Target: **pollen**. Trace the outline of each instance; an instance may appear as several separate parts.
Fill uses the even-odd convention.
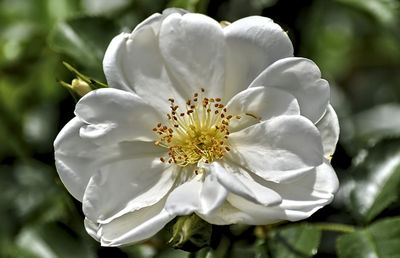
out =
[[[225,154],[231,150],[229,146],[229,123],[232,118],[241,118],[227,113],[228,111],[221,102],[223,101],[219,97],[209,98],[205,97],[205,89],[201,88],[199,93],[194,93],[192,99],[188,99],[185,106],[178,106],[173,98],[169,98],[170,106],[170,110],[167,116],[168,120],[168,124],[157,123],[153,129],[159,138],[155,143],[156,146],[163,147],[168,149],[168,156],[159,158],[162,162],[173,164],[184,167],[192,164],[196,164],[201,161],[205,163],[210,163],[216,160],[222,159]]]

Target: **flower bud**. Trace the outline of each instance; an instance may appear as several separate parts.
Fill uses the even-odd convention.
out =
[[[172,236],[169,242],[174,248],[178,248],[189,251],[193,251],[201,248],[209,243],[212,231],[212,226],[208,223],[203,220],[195,214],[191,214],[193,215],[182,216],[178,218],[173,226],[172,231]]]
[[[70,88],[81,97],[85,95],[91,91],[92,90],[88,83],[79,78],[76,78],[72,80],[71,86]]]

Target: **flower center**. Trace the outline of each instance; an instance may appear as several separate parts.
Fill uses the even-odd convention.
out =
[[[168,120],[168,126],[160,123],[152,130],[159,136],[160,140],[154,143],[158,146],[169,148],[168,157],[159,159],[163,162],[174,163],[180,166],[186,166],[191,164],[195,164],[201,161],[208,163],[218,159],[222,159],[225,153],[230,150],[228,142],[229,134],[229,123],[232,118],[240,119],[240,116],[234,116],[227,114],[227,110],[221,102],[221,98],[211,98],[203,97],[205,90],[201,87],[201,93],[194,93],[193,98],[188,100],[184,108],[180,107],[174,103],[174,99],[169,98],[171,111],[167,114]]]

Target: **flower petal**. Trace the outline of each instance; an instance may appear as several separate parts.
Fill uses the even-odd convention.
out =
[[[77,103],[75,111],[76,116],[78,117],[89,125],[81,127],[80,134],[81,138],[93,139],[100,144],[110,144],[125,141],[139,140],[146,141],[153,141],[157,139],[157,135],[152,130],[156,123],[163,121],[160,115],[154,108],[147,104],[139,97],[133,93],[110,88],[106,88],[93,91],[86,95]]]
[[[279,25],[268,18],[256,16],[252,16],[238,20],[224,28],[227,47],[226,48],[226,77],[225,86],[226,90],[224,98],[229,99],[239,92],[247,88],[254,79],[267,67],[274,62],[282,58],[293,56],[293,47],[289,38]]]
[[[99,170],[99,172],[92,176],[86,189],[83,200],[83,210],[86,216],[92,221],[103,223],[107,222],[126,213],[152,205],[162,199],[171,189],[179,173],[179,169],[175,166],[168,166],[159,160],[155,153],[141,156],[133,156],[127,159],[104,164]],[[143,143],[138,146],[132,146],[132,148],[140,149],[146,154],[148,147]],[[150,145],[154,144],[146,143]]]
[[[250,87],[261,86],[272,87],[287,91],[296,97],[299,104],[302,116],[305,116],[315,123],[320,119],[325,112],[329,101],[330,93],[328,81],[321,79],[321,74],[319,69],[315,63],[308,59],[295,57],[280,59],[266,69],[251,83]]]
[[[166,225],[170,221],[177,216],[182,215],[187,215],[192,213],[199,209],[200,205],[200,200],[199,198],[202,185],[199,175],[191,180],[177,187],[161,200],[157,203],[151,206],[135,211],[129,213],[115,219],[105,224],[99,224],[95,236],[99,235],[103,246],[118,246],[138,242],[146,239],[154,235]],[[90,231],[93,232],[92,228]]]
[[[330,159],[334,152],[335,151],[337,142],[338,142],[340,129],[338,119],[336,113],[331,105],[328,105],[327,111],[326,111],[325,115],[320,119],[316,125],[321,135],[325,158]]]
[[[230,135],[230,140],[232,148],[226,155],[231,162],[246,168],[268,181],[279,182],[289,180],[305,173],[314,167],[322,164],[322,147],[321,138],[317,129],[311,121],[301,116],[280,116],[275,118],[259,123]]]
[[[240,120],[236,119],[230,120],[229,128],[230,132],[234,132],[240,130],[256,123],[282,115],[300,115],[300,111],[298,103],[294,96],[282,90],[261,86],[259,87],[255,87],[249,88],[235,95],[228,103],[226,107],[230,114],[239,115],[241,116]]]
[[[182,87],[186,95],[186,99],[192,96],[194,92],[198,92],[200,88],[204,88],[209,96],[222,97],[225,74],[224,68],[225,64],[225,44],[223,32],[220,25],[214,20],[204,15],[190,13],[182,15],[176,13],[170,15],[162,22],[160,31],[159,42],[160,50],[168,68]]]
[[[226,199],[228,192],[218,181],[217,176],[209,173],[206,176],[201,189],[200,196],[201,212],[199,213],[206,214],[211,214],[215,212],[222,204]]]
[[[97,171],[98,165],[97,157],[107,156],[112,149],[110,148],[103,148],[86,139],[82,139],[79,135],[80,128],[86,124],[74,117],[70,122],[68,122],[60,132],[54,142],[55,160],[56,167],[61,180],[71,194],[80,201],[82,201],[84,191],[88,183],[91,176]]]
[[[106,224],[98,224],[98,235],[101,235],[100,239],[102,246],[118,246],[135,243],[136,242],[142,241],[153,236],[165,226],[168,222],[175,217],[171,215],[164,208],[166,197],[154,205],[129,213],[117,218]]]
[[[209,165],[205,166],[209,174],[213,175],[217,178],[219,183],[226,188],[229,192],[241,197],[250,201],[268,206],[269,205],[275,205],[281,202],[281,198],[278,194],[271,190],[267,188],[258,185],[252,180],[250,176],[243,175],[243,170],[236,166],[228,163],[213,162]]]
[[[157,14],[150,17],[145,21],[137,26],[131,34],[123,33],[114,38],[110,44],[106,52],[103,63],[105,73],[110,87],[116,88],[128,91],[133,91],[145,101],[160,110],[165,111],[169,110],[169,98],[182,99],[187,99],[181,95],[182,90],[177,87],[177,83],[172,82],[164,64],[158,44],[158,34],[160,25],[165,16]]]
[[[208,222],[215,224],[224,224],[241,223],[258,225],[274,223],[283,220],[295,221],[307,218],[319,209],[332,201],[333,195],[338,190],[338,182],[337,177],[334,171],[327,161],[325,160],[323,164],[314,169],[297,180],[285,183],[279,183],[268,182],[255,176],[254,180],[261,185],[275,191],[281,195],[283,200],[282,203],[276,206],[268,207],[256,204],[242,198],[232,198],[232,195],[228,195],[228,199],[229,203],[224,204],[216,213],[210,216],[204,217]]]

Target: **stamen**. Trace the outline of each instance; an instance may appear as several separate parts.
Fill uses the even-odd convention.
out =
[[[229,129],[229,120],[234,116],[227,113],[228,111],[221,102],[221,98],[209,98],[204,96],[205,88],[200,89],[201,94],[197,93],[193,93],[193,98],[187,100],[183,110],[177,105],[174,104],[175,100],[173,98],[167,99],[171,102],[170,109],[170,113],[167,114],[168,120],[168,124],[157,123],[157,127],[152,130],[156,132],[160,140],[155,142],[156,146],[167,148],[169,157],[167,160],[161,156],[160,160],[163,162],[174,163],[179,166],[196,165],[201,159],[206,163],[210,163],[215,160],[222,159],[225,153],[231,150],[228,143]],[[195,170],[196,175],[199,170]],[[240,115],[235,117],[239,119]]]

